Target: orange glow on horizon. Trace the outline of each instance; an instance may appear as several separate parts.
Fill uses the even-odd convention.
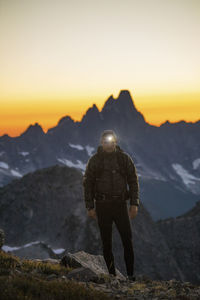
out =
[[[108,97],[113,94],[116,100],[120,89],[125,89],[129,90],[137,110],[141,112],[147,123],[158,126],[166,121],[175,122],[182,120],[189,122],[194,122],[200,119],[200,41],[199,37],[200,19],[200,1],[195,0],[161,1],[156,0],[146,1],[144,6],[143,1],[62,1],[32,1],[18,0],[16,1],[1,1],[0,18],[0,42],[1,46],[0,57],[0,136],[7,134],[13,137],[21,135],[31,124],[39,123],[45,132],[56,125],[61,118],[68,115],[75,121],[80,121],[87,110],[95,103],[100,111]]]
[[[95,103],[100,111],[101,111],[105,102],[110,95],[103,100],[96,97],[96,101],[92,98],[88,100],[84,99],[79,100],[75,99],[72,101],[62,99],[58,100],[18,101],[9,101],[1,102],[1,106],[0,117],[1,121],[0,132],[0,136],[7,134],[12,137],[15,137],[20,135],[32,124],[38,123],[46,133],[49,128],[56,126],[61,118],[68,115],[75,121],[80,121],[88,109],[90,107]],[[152,95],[138,95],[137,97],[131,94],[133,102],[137,110],[143,114],[146,122],[152,125],[159,126],[167,120],[173,123],[184,119],[187,122],[195,122],[200,120],[200,94],[196,93],[194,94],[190,94]],[[118,96],[112,95],[116,99]]]

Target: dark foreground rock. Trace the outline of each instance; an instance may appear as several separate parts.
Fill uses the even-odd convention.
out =
[[[109,295],[113,296],[117,299],[140,299],[200,299],[200,286],[187,282],[179,281],[173,278],[173,279],[167,281],[161,280],[153,280],[148,276],[141,274],[136,275],[136,281],[130,281],[117,270],[117,277],[108,274],[104,260],[101,255],[95,256],[81,251],[73,254],[69,253],[63,256],[59,264],[76,268],[69,272],[66,279],[70,279],[77,280],[86,287],[92,287]]]

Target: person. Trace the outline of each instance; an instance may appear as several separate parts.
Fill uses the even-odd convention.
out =
[[[133,281],[137,280],[134,273],[134,254],[132,232],[130,220],[136,217],[140,203],[139,198],[139,186],[137,173],[132,159],[129,154],[122,150],[120,146],[117,143],[117,136],[113,130],[104,130],[100,138],[100,145],[99,145],[96,153],[89,158],[83,177],[84,198],[88,216],[97,220],[101,237],[103,249],[103,256],[105,260],[109,274],[116,276],[115,262],[112,250],[112,225],[114,221],[121,238],[124,250],[124,257],[127,274],[126,279]],[[130,198],[130,206],[128,211],[127,202]]]

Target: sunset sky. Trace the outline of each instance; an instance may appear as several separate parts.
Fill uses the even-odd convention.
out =
[[[80,121],[87,109],[95,103],[100,111],[108,97],[112,95],[117,98],[121,89],[129,89],[135,105],[149,123],[158,126],[167,120],[174,122],[181,120],[194,122],[200,119],[200,0],[192,0],[86,0],[0,0],[0,136],[6,133],[12,136],[18,136],[31,124],[38,122],[46,132],[48,128],[54,127],[62,116],[69,115],[76,121]]]

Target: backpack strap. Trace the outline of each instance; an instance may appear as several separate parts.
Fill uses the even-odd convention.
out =
[[[123,151],[117,151],[117,159],[120,169],[119,171],[122,176],[122,177],[126,177],[126,173],[127,175],[126,170],[125,157],[122,152]]]
[[[104,169],[104,156],[102,152],[97,152],[97,159],[96,174],[96,178],[100,177]]]

